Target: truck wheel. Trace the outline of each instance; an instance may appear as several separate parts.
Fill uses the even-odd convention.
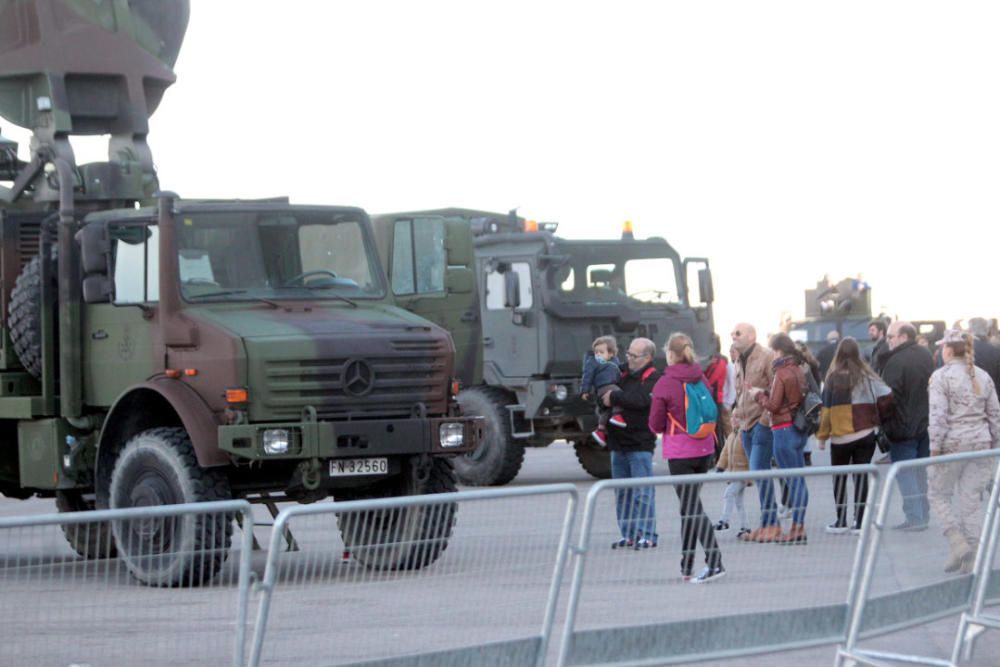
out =
[[[26,264],[16,279],[11,292],[11,299],[8,309],[8,320],[9,334],[17,357],[26,371],[36,378],[40,378],[42,371],[41,312],[42,285],[41,280],[41,256],[36,256]],[[55,247],[51,255],[55,258]],[[52,275],[54,286],[56,275]]]
[[[397,509],[362,511],[338,514],[337,520],[343,542],[353,558],[371,570],[417,570],[434,563],[447,547],[454,527],[457,503],[446,503]],[[446,493],[456,491],[456,481],[451,461],[442,457],[433,459],[425,480],[417,480],[405,465],[403,473],[372,488],[349,491],[337,496],[337,500],[350,500]]]
[[[578,441],[572,443],[578,460],[583,469],[592,476],[598,479],[607,479],[612,477],[610,455],[610,451],[588,441]]]
[[[68,543],[79,555],[88,560],[111,558],[115,557],[117,553],[113,539],[110,522],[93,522],[91,523],[62,525],[61,528]],[[61,490],[56,492],[56,497],[55,501],[57,509],[60,513],[67,512],[90,511],[95,509],[95,502],[92,496],[84,495],[80,490]]]
[[[219,570],[227,557],[231,542],[233,515],[221,514],[189,515],[161,518],[118,520],[111,522],[118,551],[132,575],[144,584],[162,587],[206,584]],[[109,493],[111,508],[149,507],[232,499],[227,475],[220,468],[200,468],[189,437],[183,428],[162,427],[143,431],[129,439],[116,461],[112,471]]]
[[[510,399],[504,391],[489,387],[471,387],[460,392],[457,399],[465,415],[485,417],[485,425],[482,442],[476,450],[454,460],[457,477],[462,484],[474,486],[497,486],[507,484],[515,478],[524,460],[524,446],[511,437],[510,416],[507,409]]]

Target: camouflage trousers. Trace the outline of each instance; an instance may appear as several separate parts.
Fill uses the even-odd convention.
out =
[[[982,516],[980,512],[986,501],[984,493],[993,477],[997,464],[995,459],[982,459],[931,466],[928,472],[928,499],[932,512],[944,531],[957,529],[969,540],[978,540],[981,532]],[[990,448],[990,442],[967,445],[943,444],[940,453],[945,454],[985,450]]]

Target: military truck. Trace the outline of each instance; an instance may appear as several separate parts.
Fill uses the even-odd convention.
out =
[[[0,492],[12,498],[55,497],[59,511],[150,506],[245,497],[252,501],[350,499],[447,492],[456,489],[451,457],[476,448],[483,420],[460,416],[453,373],[453,343],[445,330],[393,304],[366,212],[354,207],[291,206],[287,200],[196,202],[160,190],[146,138],[147,122],[174,77],[172,70],[188,20],[187,1],[79,2],[0,2],[0,116],[33,132],[29,162],[20,161],[14,141],[0,141],[0,244],[0,433]],[[65,529],[70,545],[85,558],[121,557],[137,579],[158,587],[203,583],[220,568],[229,548],[233,522],[220,515],[179,522],[114,521],[95,530]],[[370,568],[416,569],[436,560],[451,537],[455,506],[341,517],[340,531],[352,556]],[[110,134],[108,162],[76,165],[69,137]]]
[[[664,238],[635,239],[629,224],[619,239],[570,240],[557,236],[555,224],[538,224],[515,215],[459,208],[373,215],[378,244],[397,304],[450,330],[456,346],[456,372],[463,385],[458,399],[467,413],[486,417],[486,435],[478,449],[454,461],[461,482],[473,485],[502,485],[516,478],[527,447],[543,447],[560,438],[571,442],[582,468],[599,479],[610,476],[610,455],[589,438],[596,425],[593,405],[579,397],[582,363],[595,338],[609,334],[618,340],[621,357],[632,338],[649,337],[660,347],[671,332],[682,331],[692,336],[699,354],[710,354],[714,334],[712,278],[707,258],[682,259]],[[656,362],[663,366],[662,351]]]
[[[873,319],[881,319],[888,324],[892,319],[885,314],[873,315],[870,286],[859,278],[846,278],[835,283],[825,276],[813,288],[805,290],[805,319],[789,322],[786,328],[793,340],[804,342],[814,354],[827,345],[829,333],[838,331],[839,338],[850,336],[857,340],[863,352],[869,353],[874,344],[870,339],[868,329]],[[944,320],[916,320],[911,322],[920,334],[926,336],[932,346],[943,334],[946,327]]]

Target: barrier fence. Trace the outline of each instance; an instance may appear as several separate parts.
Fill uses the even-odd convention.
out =
[[[1000,601],[996,543],[1000,534],[1000,449],[896,464],[601,481],[587,495],[579,534],[570,543],[578,505],[575,485],[562,484],[287,507],[275,520],[266,557],[252,558],[254,519],[246,501],[0,519],[0,665],[136,664],[331,665],[645,665],[731,658],[822,645],[835,645],[838,664],[882,664],[888,659],[950,666],[971,653],[977,636],[1000,623],[984,609]],[[805,525],[806,543],[788,545],[739,541],[740,513],[730,515],[729,530],[715,532],[726,578],[697,586],[682,576],[682,505],[688,517],[698,516],[691,492],[698,483],[701,503],[714,524],[727,491],[743,490],[747,529],[761,524],[760,491],[771,485],[775,501],[791,507],[775,515],[786,535],[793,521]],[[924,503],[918,471],[926,471],[931,487],[975,464],[988,483],[955,507],[978,548],[952,572],[943,571],[950,554],[938,493],[926,530],[894,530],[904,519],[902,492],[909,510]],[[951,657],[902,656],[860,647],[860,643],[951,615],[961,615]],[[619,542],[615,495],[644,487],[656,489],[656,546],[610,548]],[[837,520],[833,493],[838,479],[847,481],[845,519],[856,519],[853,485],[868,481],[860,531],[826,530]],[[700,543],[690,573],[696,576],[705,566],[705,550]],[[247,529],[233,538],[236,517]]]
[[[0,664],[15,666],[186,664],[194,662],[242,667],[253,520],[246,501],[227,502],[68,513],[0,519]],[[249,529],[244,533],[240,549],[230,554],[234,519],[238,514]]]
[[[869,528],[867,554],[857,573],[858,582],[850,602],[851,612],[843,646],[838,650],[837,665],[880,665],[902,662],[937,665],[955,665],[963,651],[968,658],[975,637],[987,627],[997,627],[995,619],[982,612],[987,603],[1000,601],[1000,571],[996,570],[997,504],[1000,491],[1000,449],[933,457],[894,464],[888,472],[876,515]],[[958,614],[962,615],[954,646],[949,656],[924,656],[861,648],[860,641]]]
[[[577,505],[577,490],[571,483],[532,487],[472,491],[416,497],[315,504],[284,509],[275,524],[260,593],[250,665],[313,664],[541,665],[545,657]],[[280,546],[285,529],[293,534],[299,551],[285,551]]]
[[[836,522],[833,499],[833,480],[843,473],[868,484],[869,500],[877,496],[880,469],[871,465],[859,466],[602,481],[594,485],[587,496],[558,665],[663,664],[739,656],[832,643],[842,640],[854,569],[864,550],[857,534],[849,530],[829,534],[825,527]],[[809,494],[804,516],[794,515],[795,507],[778,517],[768,512],[765,523],[780,522],[786,534],[794,519],[805,524],[806,542],[792,544],[745,542],[736,538],[741,521],[730,517],[730,530],[715,532],[726,576],[721,581],[696,586],[682,574],[682,505],[688,507],[687,517],[696,517],[698,509],[678,496],[700,484],[701,503],[712,519],[717,518],[727,484],[743,486],[748,529],[762,525],[758,492],[773,488],[773,498],[780,502],[784,485],[792,491],[787,504],[802,507],[801,482]],[[621,537],[616,525],[614,496],[652,484],[656,491],[656,523],[660,535],[656,548],[611,549]],[[699,543],[691,574],[696,576],[705,566],[705,548]],[[867,523],[871,512],[862,512],[862,521]],[[849,521],[855,518],[853,506],[848,511]]]

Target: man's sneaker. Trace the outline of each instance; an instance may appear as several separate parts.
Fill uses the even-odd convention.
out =
[[[746,527],[741,527],[737,534],[737,540],[741,540],[745,539],[744,536],[749,536],[752,531]]]
[[[614,549],[622,549],[629,548],[633,547],[634,543],[633,539],[622,539],[612,543],[611,548]]]
[[[720,520],[713,527],[714,530],[718,532],[730,530],[730,526],[728,522]]]
[[[607,443],[605,434],[603,430],[599,429],[592,432],[591,436],[594,441],[602,448],[607,447]]]
[[[850,529],[849,527],[843,524],[838,523],[834,523],[829,525],[825,527],[825,532],[831,534],[842,534],[847,533]]]
[[[928,522],[920,523],[913,522],[908,519],[901,523],[893,526],[893,530],[899,530],[909,532],[917,532],[926,530],[928,527]]]
[[[609,424],[617,427],[624,428],[628,425],[625,420],[621,415],[613,415],[608,421]]]
[[[690,583],[697,584],[707,583],[725,576],[727,571],[720,565],[716,567],[706,567],[698,576],[693,578]]]
[[[654,542],[648,539],[639,539],[635,541],[633,548],[636,550],[651,548],[654,548],[658,545]]]

